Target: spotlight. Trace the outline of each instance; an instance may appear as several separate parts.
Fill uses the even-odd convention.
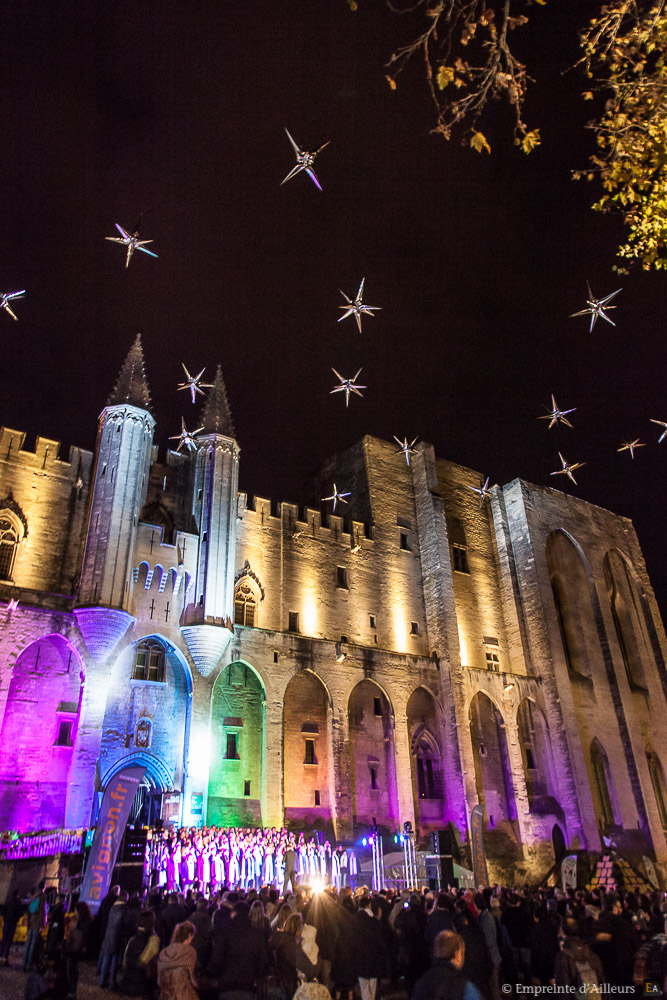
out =
[[[324,889],[324,884],[321,879],[316,878],[312,880],[311,887],[312,894],[315,895],[320,894]]]
[[[412,829],[413,829],[411,821],[405,821],[403,827],[404,831],[407,836],[408,836],[412,833]]]
[[[368,842],[367,838],[365,836],[362,840],[362,844],[365,848],[367,846]]]

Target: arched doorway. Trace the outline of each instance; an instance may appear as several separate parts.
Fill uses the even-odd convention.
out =
[[[478,800],[485,805],[487,828],[490,832],[495,828],[515,820],[517,816],[516,805],[503,717],[493,701],[483,692],[478,692],[471,701],[469,714]]]
[[[208,796],[207,824],[219,826],[262,825],[262,801],[266,746],[265,691],[262,681],[251,665],[243,661],[236,661],[225,668],[215,682],[211,704],[211,751]]]
[[[552,843],[555,861],[559,863],[565,855],[567,851],[565,836],[562,829],[559,824],[554,824],[552,831]]]
[[[393,728],[394,720],[392,707],[386,695],[375,682],[365,679],[357,684],[350,694],[348,710],[354,822],[357,827],[369,828],[375,818],[379,824],[394,830],[398,822],[398,809]]]
[[[34,641],[17,658],[12,672],[0,736],[0,829],[21,831],[60,828],[64,826],[70,772],[77,742],[79,717],[84,678],[83,666],[77,652],[62,635],[53,634]]]
[[[330,818],[331,810],[330,788],[331,774],[328,723],[329,699],[325,686],[319,678],[308,669],[293,676],[285,690],[283,712],[283,757],[285,822],[300,825],[312,825]]]

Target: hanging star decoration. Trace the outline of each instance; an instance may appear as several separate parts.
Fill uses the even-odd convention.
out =
[[[18,318],[10,307],[9,302],[21,298],[26,294],[24,289],[13,293],[0,293],[0,308],[4,309],[16,322]]]
[[[650,418],[649,418],[651,422],[663,428],[662,432],[658,440],[658,443],[662,443],[662,442],[667,435],[667,422]]]
[[[125,267],[128,267],[131,258],[135,249],[147,254],[155,258],[159,256],[155,253],[145,248],[145,244],[152,242],[154,240],[145,240],[141,241],[138,239],[139,233],[130,234],[117,223],[115,225],[122,237],[105,237],[106,240],[118,243],[127,247]]]
[[[592,331],[598,318],[603,319],[612,325],[616,325],[609,317],[605,311],[617,307],[608,304],[623,288],[619,289],[600,299],[595,298],[592,293],[589,282],[587,282],[588,297],[587,302],[587,308],[573,314],[570,314],[570,318],[591,314],[591,318],[589,332],[593,332]]]
[[[334,368],[331,369],[339,380],[340,384],[331,390],[330,394],[341,392],[345,392],[345,400],[346,408],[348,407],[350,394],[353,393],[363,398],[363,394],[359,390],[368,388],[365,386],[356,384],[356,381],[362,371],[361,367],[352,378],[346,379]]]
[[[394,435],[394,439],[399,446],[395,454],[402,454],[405,456],[407,465],[410,466],[410,456],[417,453],[414,447],[418,439],[417,437],[409,444],[406,436],[403,441]]]
[[[362,331],[361,318],[363,313],[372,317],[374,311],[379,311],[382,307],[373,307],[363,304],[362,298],[365,278],[362,278],[356,298],[352,300],[341,290],[339,290],[345,299],[347,304],[339,307],[339,309],[344,310],[344,314],[339,318],[338,322],[340,322],[349,316],[354,314],[360,334]]]
[[[196,394],[198,393],[204,396],[204,389],[213,388],[212,384],[205,384],[200,381],[205,371],[205,367],[195,376],[191,376],[186,366],[182,363],[182,366],[186,376],[186,382],[177,385],[177,391],[182,390],[189,390],[191,393],[191,398],[193,405],[196,400]]]
[[[194,439],[196,435],[202,431],[205,428],[202,426],[191,432],[187,431],[184,419],[182,417],[182,430],[180,435],[171,436],[168,440],[178,440],[178,445],[175,451],[180,452],[182,447],[185,446],[188,451],[196,450],[196,443]]]
[[[486,477],[484,484],[480,487],[474,487],[466,485],[468,489],[478,494],[479,496],[479,507],[482,508],[484,501],[492,496],[492,490],[496,487],[489,487],[490,477]]]
[[[573,483],[577,484],[573,474],[574,471],[584,466],[587,462],[578,462],[570,464],[565,460],[560,452],[558,452],[559,457],[561,462],[562,468],[549,474],[552,475],[565,474]]]
[[[281,186],[301,171],[305,171],[319,190],[323,190],[314,171],[313,164],[316,157],[330,142],[325,143],[314,152],[309,152],[301,150],[290,134],[287,128],[284,128],[296,156],[296,164],[281,183]]]
[[[643,443],[639,439],[635,439],[630,442],[622,442],[622,446],[616,450],[618,452],[629,451],[632,459],[634,459],[634,453],[635,449],[646,445]]]
[[[551,395],[552,405],[551,411],[547,408],[547,414],[539,417],[537,419],[549,420],[548,430],[560,422],[566,426],[573,428],[572,424],[566,417],[566,415],[575,412],[576,408],[572,408],[564,411],[558,408],[553,394]]]
[[[338,306],[339,309],[345,309],[343,315],[339,317],[338,322],[340,323],[349,316],[354,316],[357,322],[357,328],[361,334],[361,317],[365,312],[367,316],[371,316],[383,307],[379,306],[365,306],[362,300],[364,292],[364,284],[365,278],[362,278],[356,298],[353,300],[346,295],[340,288],[338,290],[348,304],[344,306]]]
[[[333,511],[335,512],[338,501],[345,503],[349,502],[345,498],[351,496],[350,492],[343,493],[338,491],[335,481],[333,484],[333,491],[332,495],[325,498],[322,498],[323,502],[333,501]]]

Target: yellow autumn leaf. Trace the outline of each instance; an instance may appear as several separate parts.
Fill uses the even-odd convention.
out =
[[[437,73],[436,80],[439,89],[442,90],[450,83],[454,80],[455,72],[453,68],[445,65],[440,65]]]
[[[527,132],[523,137],[521,141],[521,147],[524,153],[528,154],[541,144],[541,139],[539,129],[535,129],[535,130]]]
[[[490,146],[485,136],[481,132],[477,132],[471,137],[470,146],[478,152],[485,150],[489,153],[491,152]]]

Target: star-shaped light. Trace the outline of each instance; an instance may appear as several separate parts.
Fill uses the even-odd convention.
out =
[[[343,493],[338,491],[335,481],[333,484],[333,491],[332,495],[322,499],[324,502],[329,501],[333,501],[333,510],[335,512],[338,501],[345,503],[349,502],[345,498],[351,496],[350,492]]]
[[[189,452],[190,451],[196,450],[196,443],[194,437],[204,429],[203,426],[191,432],[187,431],[184,419],[182,417],[182,430],[180,435],[171,436],[168,440],[178,440],[178,445],[175,451],[179,452],[184,445]]]
[[[348,406],[350,393],[354,393],[363,398],[363,394],[358,390],[368,388],[365,386],[355,384],[362,370],[361,367],[352,378],[346,379],[334,368],[331,369],[339,380],[340,384],[331,390],[330,394],[341,392],[345,392],[345,399],[346,407]]]
[[[660,444],[667,435],[667,422],[653,419],[654,418],[649,418],[651,422],[664,428],[658,440]]]
[[[639,440],[641,439],[635,439],[630,442],[623,442],[621,447],[617,449],[617,452],[629,451],[632,459],[634,459],[634,453],[635,449],[646,445]]]
[[[138,239],[139,233],[130,234],[117,223],[115,225],[122,238],[114,237],[105,237],[106,240],[112,241],[126,246],[127,250],[125,267],[127,268],[133,253],[135,249],[154,257],[157,259],[158,255],[151,251],[146,249],[145,244],[152,242],[154,240],[145,240],[141,241]]]
[[[313,152],[308,152],[301,150],[290,134],[286,127],[285,131],[296,155],[296,164],[281,183],[281,186],[301,171],[305,171],[321,192],[322,188],[313,169],[313,165],[315,158],[330,142],[325,143]]]
[[[344,310],[344,314],[339,318],[338,323],[351,315],[355,316],[359,332],[362,333],[361,318],[363,313],[372,316],[374,311],[378,311],[382,307],[373,307],[363,304],[362,300],[365,278],[362,278],[356,298],[352,301],[341,289],[340,291],[346,301],[347,305],[340,306],[339,309]]]
[[[576,481],[572,472],[583,466],[587,463],[585,462],[582,463],[578,462],[570,464],[565,460],[560,452],[558,452],[559,457],[561,462],[562,468],[549,474],[552,475],[565,474],[576,486]]]
[[[551,420],[547,428],[550,429],[559,422],[573,429],[571,422],[566,419],[566,414],[575,412],[576,408],[572,408],[564,411],[558,408],[553,394],[551,395],[552,407],[550,411],[549,409],[547,415],[541,416],[537,419],[544,419]]]
[[[191,376],[186,366],[182,362],[182,366],[186,376],[186,382],[177,385],[177,390],[190,390],[192,402],[194,405],[197,392],[203,396],[205,396],[204,389],[214,387],[210,384],[201,383],[200,380],[205,372],[205,368],[200,371],[196,376]]]
[[[480,487],[471,487],[466,484],[468,489],[478,494],[479,496],[479,507],[482,508],[484,501],[492,496],[492,489],[496,487],[489,487],[490,477],[486,477],[484,484]]]
[[[399,446],[399,447],[395,454],[402,454],[405,456],[407,465],[410,466],[410,455],[416,454],[416,450],[414,446],[418,440],[417,436],[410,444],[405,436],[403,441],[394,435],[394,439]]]
[[[616,325],[606,314],[606,310],[616,308],[607,304],[623,289],[619,289],[602,298],[598,299],[593,296],[589,283],[587,282],[588,297],[587,302],[587,308],[570,315],[570,318],[591,314],[591,319],[589,332],[592,331],[598,318],[604,319],[612,325]]]
[[[25,295],[25,290],[21,290],[13,293],[0,293],[0,308],[3,308],[16,322],[18,318],[12,310],[9,304],[10,301],[21,298]]]

